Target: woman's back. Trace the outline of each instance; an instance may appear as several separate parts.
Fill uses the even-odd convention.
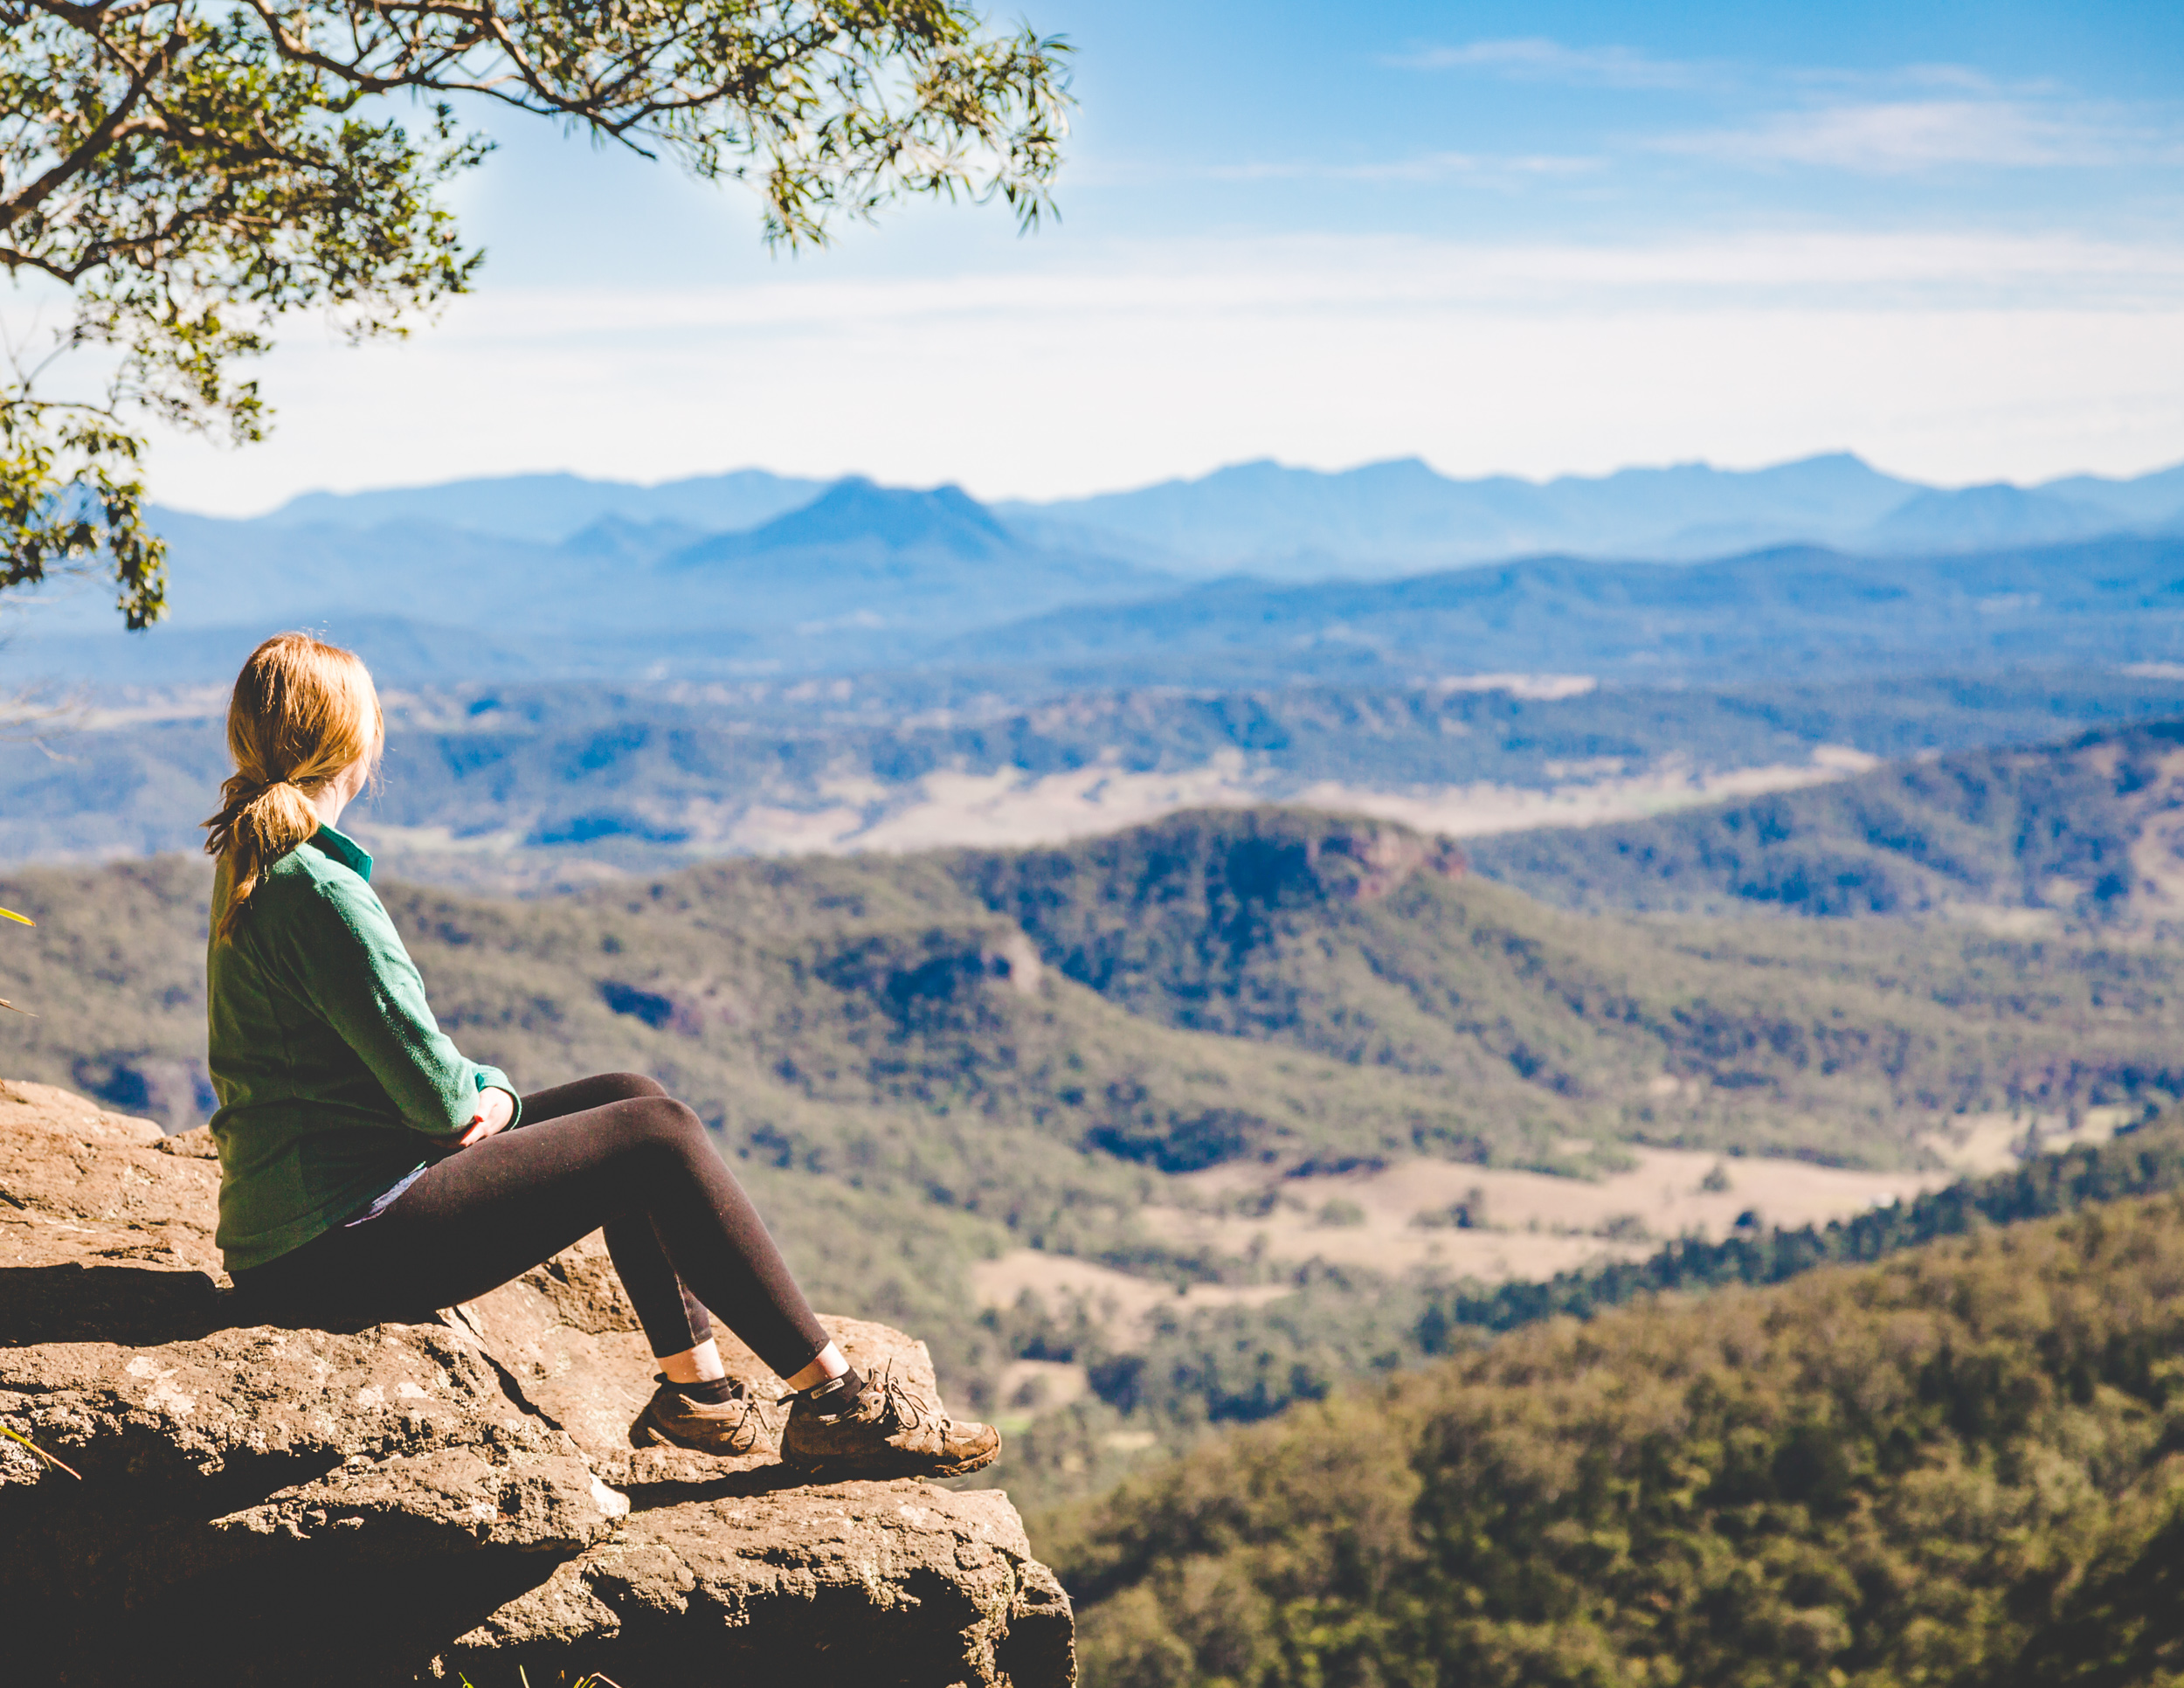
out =
[[[343,834],[326,826],[263,868],[244,917],[219,937],[230,875],[223,868],[215,885],[214,931],[207,948],[209,1066],[221,1105],[211,1122],[223,1165],[219,1242],[232,1269],[260,1265],[345,1221],[419,1162],[420,1132],[453,1141],[473,1118],[479,1094],[488,1086],[513,1089],[504,1073],[467,1060],[438,1029],[416,969],[370,883],[371,857]]]

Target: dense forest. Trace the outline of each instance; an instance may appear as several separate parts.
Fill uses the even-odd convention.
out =
[[[2184,1670],[2177,1578],[2184,1560],[2184,1472],[2177,1419],[2184,1392],[2184,1199],[2170,1194],[1933,1244],[1876,1267],[1831,1267],[1778,1287],[1654,1301],[1582,1322],[1559,1318],[1373,1391],[1344,1394],[1213,1443],[1045,1525],[1040,1537],[1077,1600],[1089,1688],[1455,1683],[1545,1688],[1701,1682],[1745,1685],[2156,1684]]]

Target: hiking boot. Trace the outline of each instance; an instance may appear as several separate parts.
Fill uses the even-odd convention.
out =
[[[997,1458],[1002,1442],[998,1430],[981,1423],[957,1423],[888,1375],[867,1380],[860,1394],[836,1407],[832,1399],[796,1396],[781,1442],[780,1460],[819,1479],[835,1481],[856,1478],[950,1477],[979,1470]]]
[[[663,1379],[629,1432],[632,1446],[672,1445],[717,1456],[732,1457],[759,1451],[771,1442],[772,1434],[757,1399],[743,1394],[720,1404],[692,1401]]]

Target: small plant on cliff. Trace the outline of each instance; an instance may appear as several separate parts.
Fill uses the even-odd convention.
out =
[[[40,1459],[80,1481],[80,1474],[54,1456],[39,1448],[26,1437],[4,1426],[0,1426],[0,1435],[19,1444]]]
[[[24,916],[5,908],[0,908],[0,918],[27,925],[34,925],[35,922]],[[0,999],[0,1009],[4,1009],[13,1013],[28,1014],[29,1011],[23,1009],[4,999]]]

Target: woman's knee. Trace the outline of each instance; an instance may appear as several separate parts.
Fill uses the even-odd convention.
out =
[[[625,1110],[629,1117],[629,1128],[639,1140],[675,1155],[683,1156],[700,1147],[710,1150],[703,1122],[689,1105],[663,1094],[631,1100]]]
[[[660,1083],[646,1076],[631,1072],[618,1072],[599,1076],[591,1082],[611,1090],[617,1099],[631,1099],[666,1097],[667,1093]]]

